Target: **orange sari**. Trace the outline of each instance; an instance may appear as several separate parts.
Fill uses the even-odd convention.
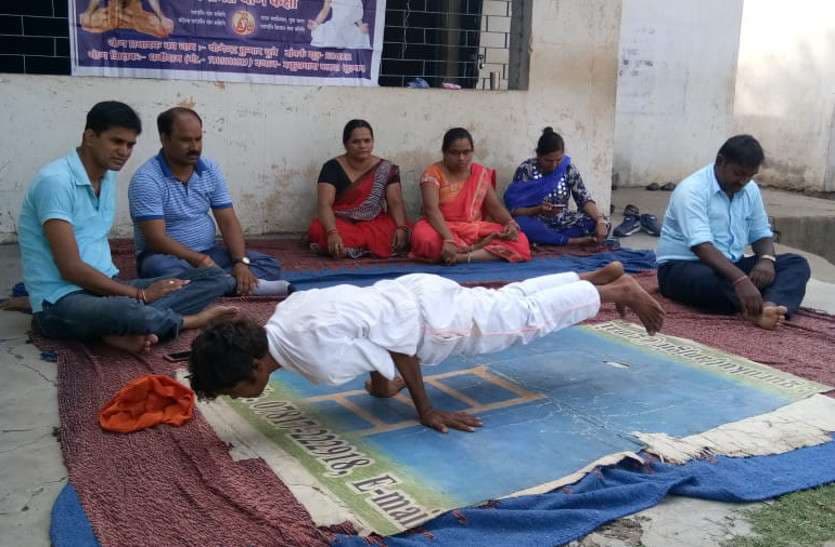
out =
[[[440,162],[429,167],[421,176],[421,185],[432,184],[439,188],[439,208],[459,249],[464,249],[476,243],[486,236],[504,230],[502,225],[484,219],[484,203],[490,186],[495,187],[495,171],[475,163],[471,164],[471,175],[466,181],[459,183],[448,182]],[[426,219],[422,217],[413,228],[411,242],[411,257],[439,261],[441,257],[443,245],[443,238]],[[517,240],[494,239],[483,248],[492,254],[509,262],[519,262],[531,260],[529,243],[525,235],[520,231]]]

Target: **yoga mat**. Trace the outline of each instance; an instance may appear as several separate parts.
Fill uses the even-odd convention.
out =
[[[221,410],[216,415],[234,432],[238,442],[263,458],[312,513],[329,500],[319,496],[304,500],[310,489],[327,493],[333,508],[356,526],[386,536],[417,526],[447,511],[551,484],[611,455],[641,451],[644,445],[635,433],[664,433],[673,437],[684,437],[774,410],[830,388],[685,339],[663,335],[650,337],[633,324],[618,321],[565,329],[530,344],[487,355],[451,359],[442,365],[422,369],[428,392],[437,408],[470,412],[482,418],[485,426],[474,433],[452,431],[445,436],[420,425],[405,392],[392,399],[371,398],[363,389],[364,378],[339,387],[313,386],[297,375],[279,370],[272,377],[269,391],[257,399],[227,400],[223,403],[245,421],[244,425]]]
[[[342,283],[348,283],[360,286],[370,285],[377,281],[417,272],[440,275],[462,283],[469,283],[502,281],[509,282],[522,280],[538,276],[569,271],[584,272],[596,270],[616,260],[621,261],[627,271],[632,273],[649,270],[655,268],[655,254],[651,251],[635,251],[622,249],[617,251],[602,252],[589,256],[536,257],[532,261],[523,263],[487,262],[450,266],[420,263],[392,264],[384,266],[371,266],[358,270],[332,269],[287,272],[284,277],[300,290],[326,287]]]

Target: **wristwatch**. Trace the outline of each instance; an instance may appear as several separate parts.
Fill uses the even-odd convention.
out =
[[[251,264],[249,257],[245,256],[237,258],[233,258],[233,263],[236,264],[241,263],[248,266]]]

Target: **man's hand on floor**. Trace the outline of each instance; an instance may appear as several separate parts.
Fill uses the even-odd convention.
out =
[[[471,432],[483,425],[479,418],[463,412],[450,412],[433,409],[429,409],[421,414],[420,418],[421,424],[446,434],[450,427],[458,430]]]

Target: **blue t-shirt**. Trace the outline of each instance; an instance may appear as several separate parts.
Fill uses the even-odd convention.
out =
[[[660,238],[656,251],[658,264],[675,260],[695,261],[700,259],[690,249],[699,244],[710,242],[727,258],[733,262],[740,260],[747,246],[761,239],[773,236],[759,189],[755,181],[750,181],[731,199],[721,188],[714,172],[714,164],[710,164],[683,180],[672,193],[664,219]]]
[[[64,157],[49,164],[40,170],[26,192],[19,217],[18,230],[23,269],[24,283],[29,294],[33,312],[40,312],[44,301],[55,304],[62,296],[84,289],[63,279],[57,266],[43,228],[44,223],[50,220],[62,220],[71,224],[81,260],[110,278],[119,272],[113,263],[107,236],[114,221],[116,205],[116,173],[108,170],[101,180],[100,193],[96,196],[86,171],[77,152],[74,150]]]
[[[134,225],[134,238],[137,255],[146,249],[146,243],[138,224],[144,221],[161,219],[165,221],[166,235],[194,251],[203,252],[215,245],[216,229],[210,210],[228,208],[233,206],[224,177],[218,166],[209,160],[201,159],[197,162],[193,174],[186,183],[181,182],[172,173],[161,151],[141,166],[134,174],[129,186],[128,193],[130,212]]]

